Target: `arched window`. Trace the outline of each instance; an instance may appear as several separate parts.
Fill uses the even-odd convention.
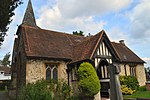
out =
[[[57,80],[58,78],[58,72],[56,67],[54,67],[53,72],[53,80]]]
[[[47,66],[46,71],[46,80],[50,80],[51,78],[51,70],[49,66]]]
[[[57,65],[46,64],[46,80],[51,80],[49,79],[58,80],[58,72]]]

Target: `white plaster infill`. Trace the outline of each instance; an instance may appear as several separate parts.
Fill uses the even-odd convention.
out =
[[[5,75],[1,74],[0,76],[0,80],[11,80],[11,74]]]

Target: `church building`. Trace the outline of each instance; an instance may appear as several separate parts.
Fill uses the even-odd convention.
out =
[[[122,39],[120,42],[111,42],[108,37],[105,31],[103,30],[93,36],[87,37],[60,32],[55,31],[51,30],[43,29],[37,26],[32,7],[31,0],[29,1],[23,20],[21,26],[20,24],[16,33],[17,37],[14,43],[12,59],[12,87],[14,91],[23,85],[34,82],[41,79],[50,80],[48,79],[61,80],[65,80],[71,87],[75,88],[77,84],[76,85],[77,79],[77,70],[82,62],[90,62],[94,67],[100,80],[101,86],[101,92],[109,89],[110,76],[108,72],[108,68],[110,64],[118,64],[120,71],[120,75],[132,75],[137,78],[140,85],[141,86],[145,85],[146,80],[144,66],[145,62],[132,51],[126,45]]]

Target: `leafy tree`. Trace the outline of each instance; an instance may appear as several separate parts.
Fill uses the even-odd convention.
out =
[[[4,66],[9,66],[10,64],[9,57],[10,59],[10,52],[9,52],[4,56],[3,60],[0,60],[0,64]]]
[[[85,32],[81,31],[77,32],[79,31],[73,31],[73,35],[77,35],[84,36],[83,32],[84,33]]]
[[[0,0],[0,45],[1,47],[3,40],[4,42],[4,38],[8,29],[8,25],[12,22],[12,18],[11,20],[12,16],[16,15],[15,14],[14,11],[18,6],[18,5],[22,4],[22,0]]]
[[[90,97],[94,97],[94,95],[96,95],[100,90],[100,82],[97,75],[95,70],[93,66],[89,63],[87,62],[82,63],[79,67],[78,71],[78,75],[79,77],[78,76],[79,82],[79,89],[81,93],[81,95]]]

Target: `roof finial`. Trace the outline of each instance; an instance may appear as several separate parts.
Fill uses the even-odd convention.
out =
[[[23,20],[22,24],[29,25],[27,26],[37,27],[35,19],[33,10],[31,0],[29,0],[28,5],[26,9],[26,10]]]

